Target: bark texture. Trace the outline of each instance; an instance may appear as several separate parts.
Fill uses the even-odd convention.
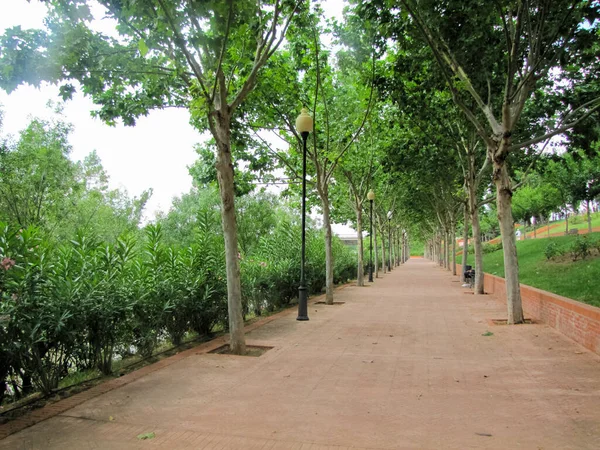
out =
[[[456,257],[456,228],[454,224],[452,226],[452,233],[451,237],[452,241],[452,271],[453,275],[457,276]]]
[[[493,178],[497,191],[497,208],[503,246],[507,302],[508,324],[518,324],[523,322],[523,312],[520,291],[518,263],[516,247],[516,239],[514,231],[514,222],[512,214],[512,193],[511,182],[505,162],[503,160],[499,161],[494,160],[494,165]]]
[[[326,273],[326,304],[331,305],[333,304],[334,298],[333,294],[334,288],[333,271],[334,265],[332,243],[332,234],[330,214],[330,208],[327,189],[325,188],[321,197],[323,208],[323,227],[325,234]]]
[[[221,203],[222,224],[224,236],[227,283],[230,343],[231,353],[242,355],[246,350],[242,306],[240,272],[237,243],[237,227],[234,200],[234,172],[231,151],[231,143],[230,118],[221,113],[217,112],[213,134],[217,144],[217,159],[216,164]]]
[[[386,248],[385,237],[385,232],[381,226],[382,233],[381,231],[381,239],[382,259],[382,265],[384,275],[387,271],[386,256]]]
[[[373,233],[373,241],[374,263],[374,274],[375,278],[379,278],[378,254],[377,237],[376,228],[375,224],[372,225]]]
[[[469,194],[468,199],[471,225],[472,227],[473,242],[475,261],[475,269],[474,292],[475,295],[480,295],[484,294],[484,272],[482,248],[479,217],[479,208],[475,191],[476,187],[474,182],[469,183]]]
[[[463,239],[462,262],[461,275],[461,279],[464,284],[465,280],[464,274],[466,271],[467,262],[468,254],[468,248],[469,226],[470,221],[469,218],[470,214],[469,211],[469,207],[468,203],[465,203],[464,210],[464,220]]]
[[[357,286],[364,286],[364,272],[363,249],[362,222],[362,209],[357,209],[356,213],[357,225],[358,256],[357,257]]]

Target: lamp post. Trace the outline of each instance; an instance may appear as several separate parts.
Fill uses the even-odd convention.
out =
[[[387,215],[388,221],[388,227],[389,235],[388,244],[389,248],[388,267],[388,271],[391,271],[391,261],[392,255],[391,234],[391,224],[392,212],[388,211]]]
[[[373,202],[375,197],[375,193],[371,190],[367,193],[367,197],[370,203],[370,255],[369,270],[369,274],[368,281],[373,283]]]
[[[305,249],[306,203],[306,167],[307,139],[309,134],[313,129],[313,120],[306,108],[302,108],[301,113],[296,120],[296,128],[303,140],[303,161],[302,184],[302,208],[301,225],[302,229],[301,236],[301,267],[299,293],[298,315],[296,320],[305,321],[309,320],[307,312],[307,306],[308,296],[305,277]]]

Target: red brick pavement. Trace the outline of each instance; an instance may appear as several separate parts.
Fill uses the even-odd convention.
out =
[[[350,287],[337,294],[340,306],[311,305],[309,322],[297,322],[292,310],[247,333],[249,343],[275,347],[258,358],[205,353],[222,342],[212,342],[131,374],[131,378],[109,388],[99,385],[96,392],[56,408],[58,415],[0,440],[0,449],[164,448],[169,449],[417,449],[600,449],[600,358],[544,325],[489,326],[486,319],[504,317],[503,305],[489,297],[465,295],[453,276],[425,260],[412,260],[365,288]],[[136,435],[153,431],[156,438],[142,441]],[[494,335],[483,336],[489,329]]]

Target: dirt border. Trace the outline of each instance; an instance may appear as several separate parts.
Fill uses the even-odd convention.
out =
[[[195,355],[205,354],[222,346],[228,342],[228,335],[223,335],[146,366],[128,373],[118,378],[110,379],[69,397],[48,404],[41,408],[33,410],[0,426],[0,440],[31,426],[56,416],[91,399],[126,385],[154,372],[169,366],[190,356]],[[279,318],[290,315],[296,311],[295,305],[267,317],[258,319],[244,327],[244,333],[247,334]],[[336,287],[335,291],[341,290],[356,283],[350,282]],[[326,296],[322,294],[309,300],[310,305]]]

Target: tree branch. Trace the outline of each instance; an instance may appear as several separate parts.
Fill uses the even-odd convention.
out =
[[[172,28],[175,35],[175,40],[177,45],[184,54],[186,59],[190,65],[201,87],[203,94],[208,101],[210,101],[210,96],[207,90],[202,68],[189,51],[187,47],[186,42],[179,28],[166,5],[165,6],[164,0],[157,0],[167,19]]]
[[[340,159],[352,144],[361,132],[371,111],[373,96],[374,92],[375,78],[375,52],[373,52],[372,63],[372,78],[370,94],[368,103],[367,108],[360,125],[355,134],[336,158],[333,162],[328,173],[325,175],[328,180],[331,176],[335,167]]]
[[[226,86],[224,80],[224,76],[222,70],[222,65],[225,52],[226,52],[227,44],[230,32],[232,18],[233,16],[233,0],[229,0],[229,9],[225,33],[223,40],[216,70],[215,75],[215,79],[211,96],[211,102],[214,102],[215,97],[218,83],[220,84],[221,96],[221,109],[224,109],[227,103],[227,93]]]
[[[548,133],[530,140],[517,144],[510,146],[510,151],[530,146],[545,140],[549,138],[567,131],[579,123],[587,118],[595,112],[595,111],[600,109],[600,98],[597,98],[579,107],[575,110],[568,114],[565,119],[573,115],[577,111],[584,107],[594,103],[599,103],[587,112],[577,119],[563,126],[561,126]]]

